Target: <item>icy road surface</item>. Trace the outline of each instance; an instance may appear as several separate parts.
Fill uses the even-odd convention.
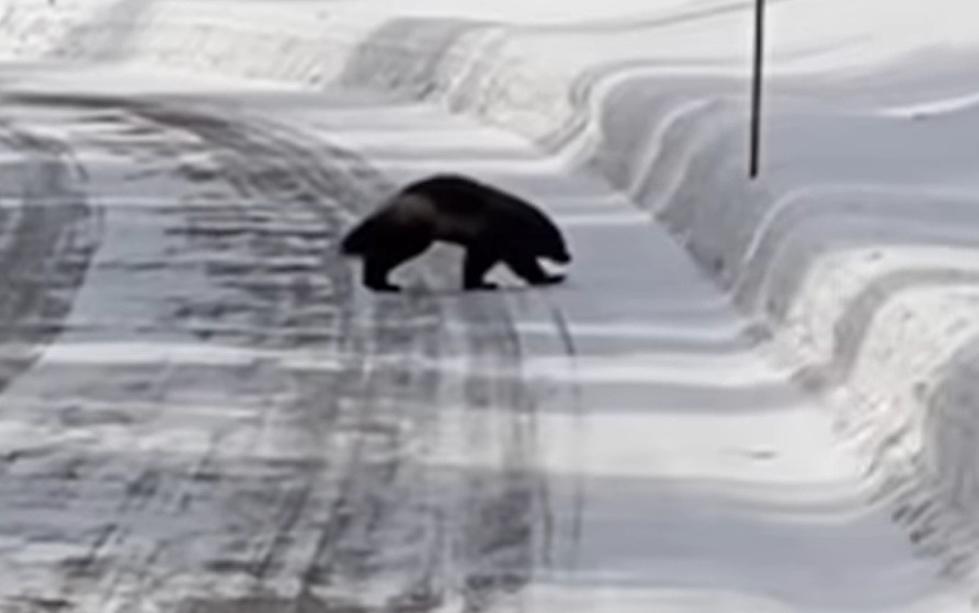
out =
[[[85,77],[6,89],[0,113],[0,337],[3,343],[0,402],[0,612],[327,613],[461,611],[584,613],[955,612],[972,610],[928,559],[916,559],[831,433],[829,419],[760,354],[752,331],[661,230],[600,182],[568,173],[512,136],[427,108],[344,91],[315,94],[266,88],[198,87],[183,77],[127,90],[119,73],[112,91],[78,87]],[[444,169],[473,173],[533,198],[567,228],[576,257],[568,285],[463,295],[458,288],[458,252],[441,248],[401,273],[411,291],[401,296],[373,296],[358,287],[355,265],[335,257],[336,240],[375,200],[405,180]]]

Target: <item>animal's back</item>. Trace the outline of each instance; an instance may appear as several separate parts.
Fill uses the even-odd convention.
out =
[[[437,175],[430,178],[420,181],[405,188],[404,193],[417,195],[428,200],[433,204],[436,216],[448,222],[477,224],[483,231],[500,224],[510,227],[528,224],[535,226],[553,225],[540,210],[524,200],[486,184],[464,177],[453,175]]]
[[[451,175],[442,175],[426,181],[433,184],[429,189],[438,194],[436,202],[445,209],[464,208],[469,215],[477,215],[483,220],[482,228],[502,240],[521,242],[534,245],[535,249],[539,248],[543,254],[555,255],[560,262],[569,259],[560,230],[542,210],[522,198],[478,181]]]
[[[406,233],[414,233],[431,234],[433,225],[438,217],[433,202],[416,194],[402,192],[396,195],[352,229],[343,239],[340,246],[341,252],[348,255],[364,255],[384,248],[386,243],[401,238]]]
[[[423,215],[424,219],[431,224],[433,235],[436,239],[463,244],[467,244],[485,237],[491,231],[500,213],[500,207],[492,199],[484,186],[472,180],[450,175],[438,175],[411,185],[404,189],[402,199],[410,200],[414,199],[428,206]]]

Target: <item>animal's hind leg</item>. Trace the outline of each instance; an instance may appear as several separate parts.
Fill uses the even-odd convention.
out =
[[[379,291],[395,292],[400,290],[400,287],[389,282],[388,277],[392,270],[409,259],[422,253],[431,245],[432,241],[429,237],[423,237],[410,240],[393,240],[387,245],[382,253],[372,253],[364,258],[364,285],[372,290]]]
[[[495,253],[487,249],[471,247],[467,249],[465,256],[463,274],[463,286],[465,290],[486,289],[495,289],[497,286],[493,283],[485,281],[484,277],[490,269],[499,259]]]
[[[393,266],[389,258],[377,255],[371,255],[364,258],[363,273],[363,283],[366,287],[375,291],[397,292],[401,288],[388,282],[388,275]]]
[[[535,256],[524,254],[517,254],[506,257],[504,261],[511,270],[532,285],[543,285],[552,284],[560,282],[564,279],[563,275],[552,275],[547,273],[541,266]]]

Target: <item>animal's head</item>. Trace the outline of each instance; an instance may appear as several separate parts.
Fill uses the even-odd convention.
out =
[[[537,255],[557,263],[566,264],[571,262],[572,258],[563,237],[558,229],[548,224],[545,228],[544,235],[538,246],[538,251]]]
[[[514,207],[515,218],[519,223],[516,233],[528,242],[524,248],[530,247],[529,252],[535,256],[561,264],[570,263],[572,258],[564,238],[559,228],[547,214],[530,203],[521,199],[508,196],[503,200]]]

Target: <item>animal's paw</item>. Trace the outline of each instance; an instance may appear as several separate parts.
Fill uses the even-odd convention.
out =
[[[534,281],[532,285],[551,285],[560,283],[565,280],[565,275],[557,274],[551,275],[546,275],[540,279]]]
[[[468,291],[481,290],[495,290],[499,288],[498,284],[491,282],[482,282],[478,283],[472,283],[464,285],[464,290]]]
[[[367,287],[372,290],[376,292],[389,293],[397,293],[401,291],[401,287],[393,284],[387,283],[375,283],[373,284],[368,284]]]

